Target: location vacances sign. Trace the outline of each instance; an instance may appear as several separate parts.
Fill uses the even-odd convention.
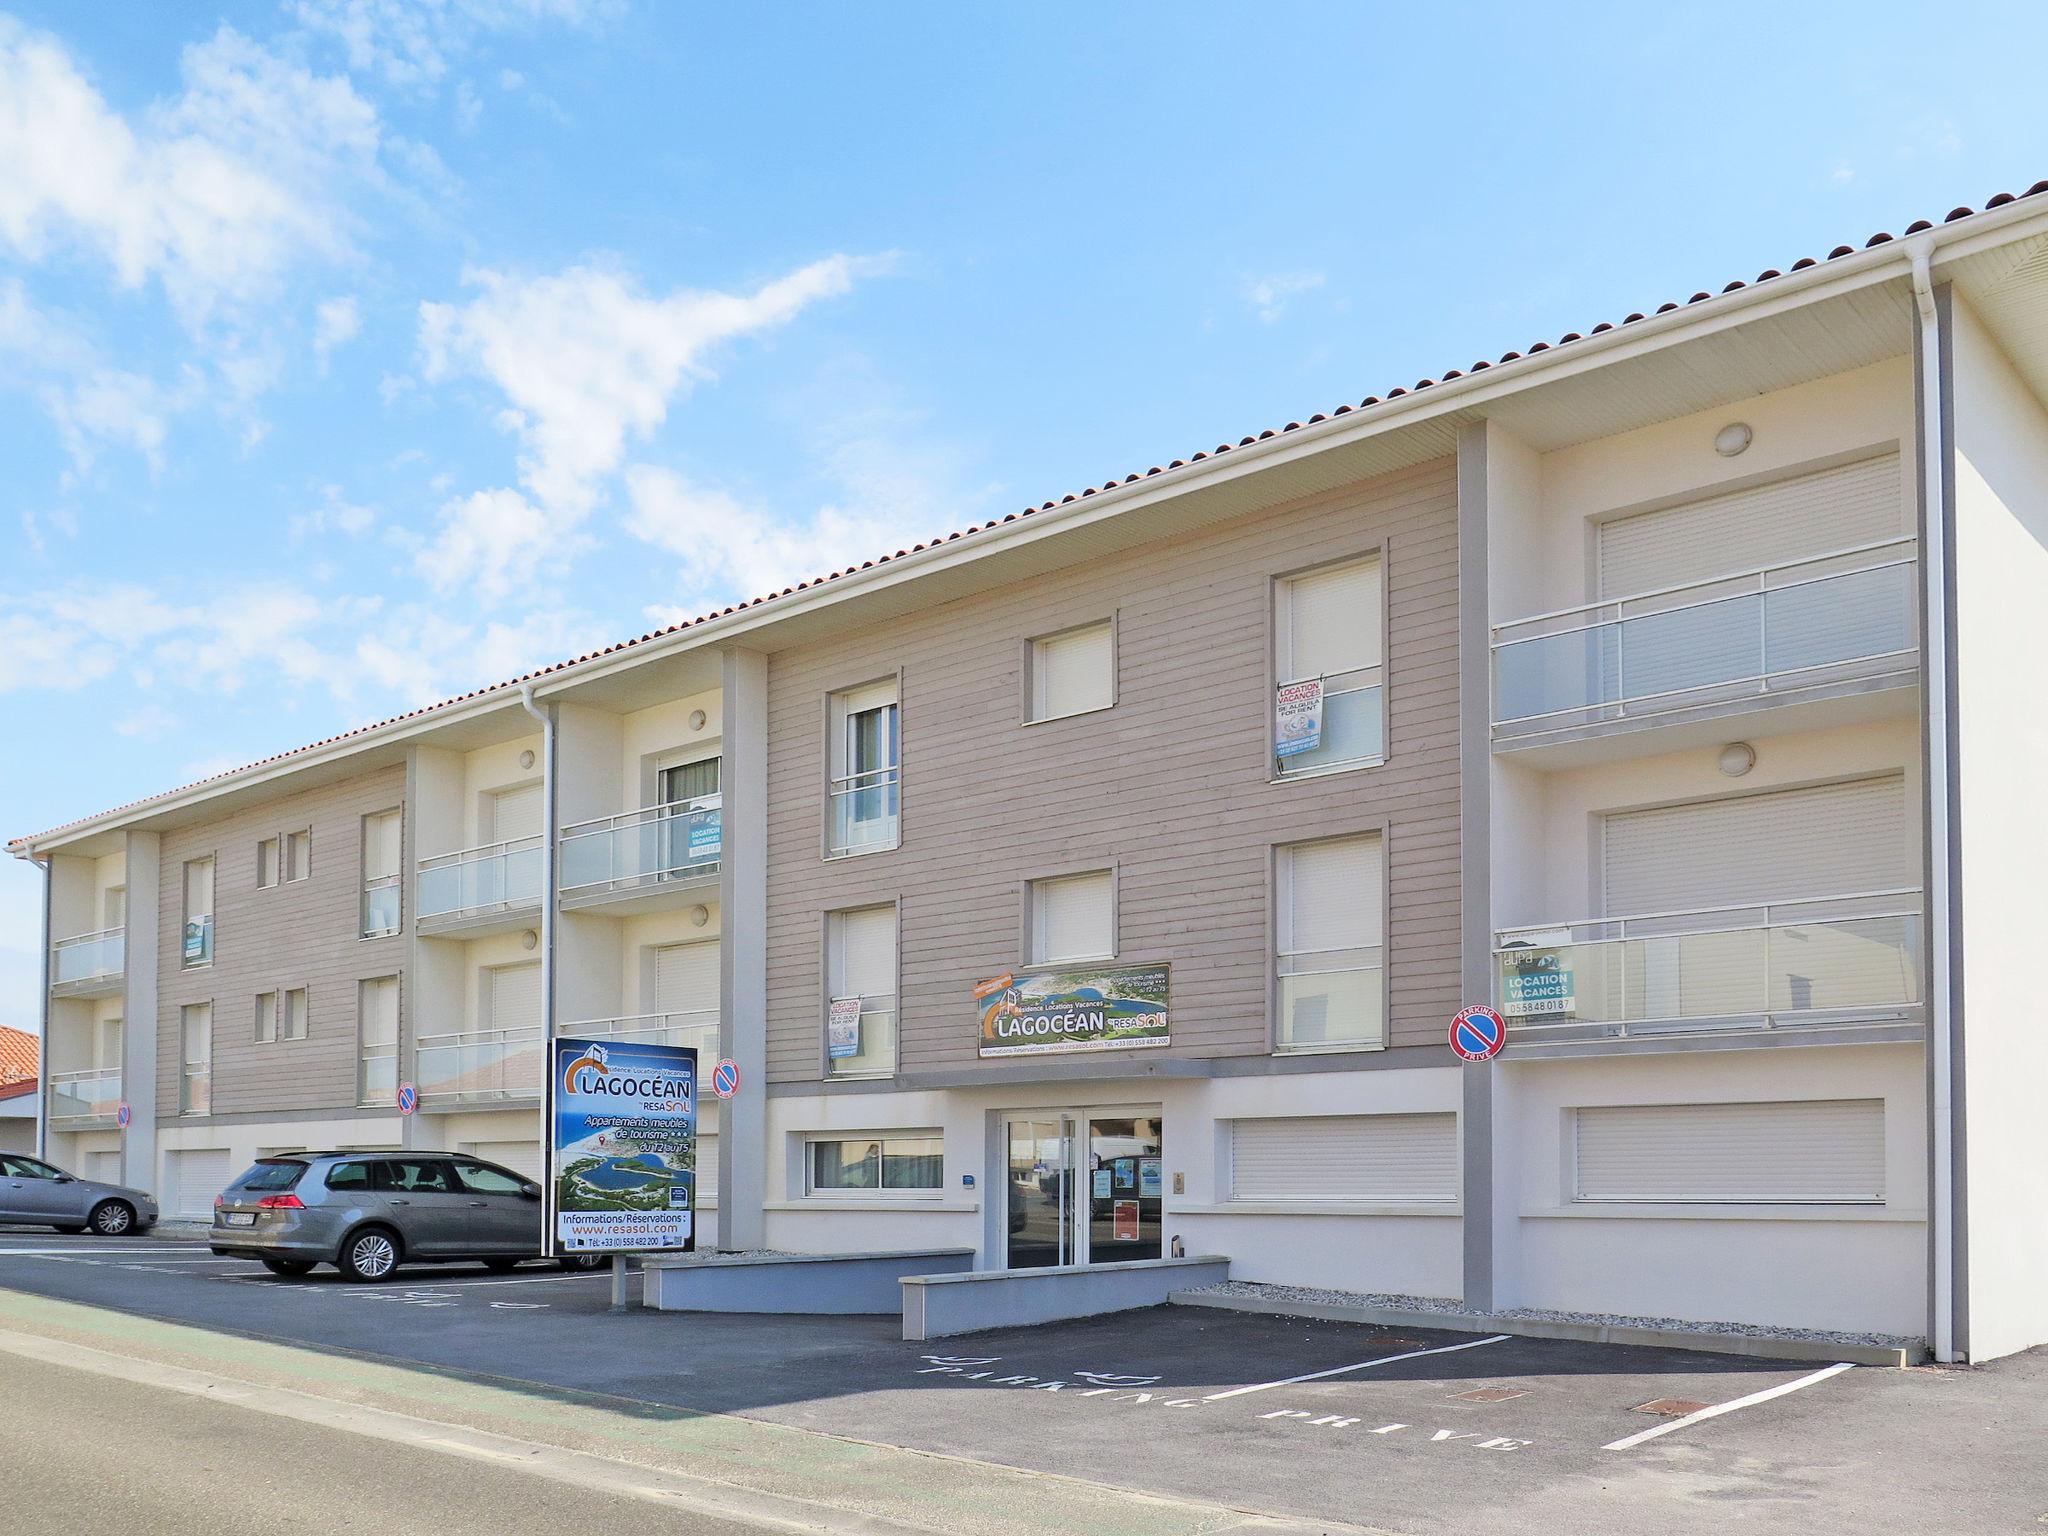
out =
[[[691,1048],[608,1040],[557,1038],[550,1043],[547,1094],[548,1156],[546,1229],[552,1254],[693,1251],[696,1163],[697,1052]]]

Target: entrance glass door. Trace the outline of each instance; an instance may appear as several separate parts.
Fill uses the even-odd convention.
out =
[[[1006,1268],[1025,1268],[1070,1264],[1119,1262],[1163,1257],[1163,1125],[1158,1113],[1092,1113],[1076,1111],[1020,1115],[1005,1122],[1005,1183],[1007,1187]]]
[[[1061,1116],[1012,1119],[1006,1123],[1007,1247],[1006,1268],[1049,1267],[1073,1262],[1072,1163],[1073,1121]]]

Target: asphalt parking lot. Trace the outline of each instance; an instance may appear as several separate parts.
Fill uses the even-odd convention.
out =
[[[411,1269],[380,1285],[350,1285],[329,1271],[287,1280],[178,1236],[99,1241],[22,1232],[0,1234],[0,1287],[312,1347],[605,1395],[651,1408],[736,1414],[820,1432],[1253,1509],[1407,1532],[1635,1531],[1738,1523],[1750,1531],[2040,1531],[2048,1500],[2038,1449],[2048,1442],[2048,1356],[2037,1353],[1979,1368],[1901,1371],[1754,1360],[1689,1352],[1313,1322],[1171,1308],[924,1344],[901,1342],[895,1318],[762,1318],[609,1311],[609,1278],[531,1267],[498,1276],[469,1265]]]

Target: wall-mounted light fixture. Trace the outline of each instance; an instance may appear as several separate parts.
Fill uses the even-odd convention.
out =
[[[1755,766],[1757,755],[1754,747],[1745,742],[1733,742],[1724,746],[1718,756],[1718,767],[1723,774],[1732,778],[1738,778],[1747,774]]]
[[[1743,453],[1752,443],[1754,434],[1752,429],[1747,423],[1735,422],[1722,427],[1713,440],[1714,450],[1723,457],[1733,458]]]
[[[530,770],[536,762],[536,755],[530,748],[521,752],[518,759],[519,766],[523,770]]]

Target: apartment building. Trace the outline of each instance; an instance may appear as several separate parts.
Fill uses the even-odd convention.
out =
[[[47,1147],[52,1158],[156,1188],[169,1211],[199,1213],[236,1163],[264,1150],[319,1145],[449,1147],[536,1168],[541,1044],[550,1032],[677,1041],[739,1062],[741,1092],[705,1108],[705,1230],[725,1246],[832,1252],[966,1246],[985,1269],[1226,1253],[1241,1278],[1519,1306],[1926,1337],[1940,1358],[1985,1358],[2048,1341],[2048,1199],[2036,1181],[2048,1047],[2019,1021],[2031,939],[2042,930],[2048,736],[2027,696],[2048,625],[2048,183],[1993,204],[1263,433],[11,846],[48,871]],[[1507,1015],[1506,1052],[1468,1065],[1446,1046],[1450,1016],[1476,1002]]]

